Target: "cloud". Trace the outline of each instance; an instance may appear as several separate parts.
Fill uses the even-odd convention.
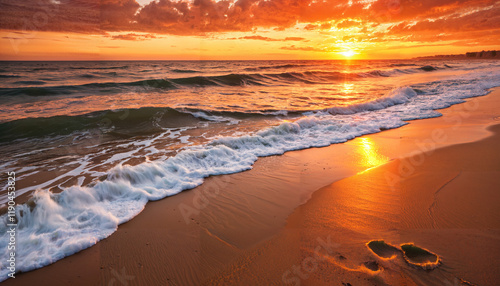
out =
[[[304,27],[305,30],[328,30],[332,28],[333,24],[330,22],[322,22],[324,23],[319,23],[309,24]]]
[[[284,41],[308,41],[308,40],[302,37],[286,37],[286,38],[282,40]]]
[[[254,32],[260,28],[273,29],[279,31],[301,24],[304,30],[313,31],[317,30],[326,32],[333,29],[343,29],[359,26],[366,38],[376,41],[386,41],[397,39],[438,41],[444,38],[451,40],[459,40],[464,36],[472,39],[486,31],[492,32],[500,29],[500,13],[498,0],[378,0],[371,1],[361,0],[192,0],[162,0],[152,1],[142,6],[135,0],[26,0],[20,1],[0,0],[0,29],[20,32],[41,31],[53,31],[108,35],[113,33],[112,39],[133,41],[149,39],[145,34],[200,35],[229,32]],[[276,39],[256,35],[239,38],[249,40],[276,41],[306,41],[299,37]],[[480,36],[481,41],[496,42]],[[295,49],[303,48],[291,46]]]
[[[359,22],[347,19],[345,19],[337,24],[337,28],[349,28],[355,26],[359,26],[362,24]]]
[[[121,30],[122,27],[127,27],[133,22],[135,18],[135,14],[141,6],[134,0],[101,0],[99,9],[101,13],[100,16],[101,17],[100,21],[101,27],[105,30],[113,31],[114,30]]]
[[[450,15],[463,13],[465,11],[472,11],[475,9],[488,7],[494,5],[498,5],[496,0],[422,0],[415,1],[413,0],[378,0],[371,5],[370,10],[373,19],[378,18],[379,22],[391,22],[406,20],[418,21],[423,19],[432,18],[437,18]]]
[[[153,39],[158,38],[154,35],[150,34],[143,34],[130,33],[126,34],[122,34],[107,36],[114,40],[120,40],[139,41],[143,41],[149,39]]]
[[[332,49],[330,48],[325,48],[306,46],[298,46],[293,45],[289,46],[286,46],[280,47],[280,49],[285,50],[296,50],[305,51],[322,52],[332,52]]]
[[[2,37],[2,39],[16,40],[20,40],[24,38],[12,37]]]
[[[229,38],[227,39],[234,40],[252,40],[271,41],[281,42],[284,41],[308,41],[308,40],[302,37],[288,37],[280,39],[267,37],[262,36],[258,35],[254,35],[250,36],[247,36],[235,38]]]
[[[442,18],[434,20],[428,19],[420,21],[414,24],[406,22],[403,22],[390,28],[388,32],[395,33],[405,33],[405,34],[413,32],[431,32],[433,33],[437,31],[441,32],[457,32],[480,31],[485,30],[500,29],[500,7],[496,7],[491,9],[476,11],[469,14],[452,16]]]
[[[18,1],[0,0],[0,29],[17,30],[25,32],[38,31],[61,31],[83,33],[100,33],[100,16],[99,1],[84,1],[86,0],[65,1],[61,0],[59,5],[49,0],[34,0]]]
[[[466,45],[469,43],[488,45],[500,45],[500,39],[498,36],[500,33],[500,7],[496,7],[489,9],[472,11],[467,14],[462,15],[460,14],[441,18],[435,20],[427,19],[414,23],[405,21],[390,27],[382,37],[392,36],[401,37],[405,36],[408,41],[428,42],[445,41],[456,41],[455,44]]]

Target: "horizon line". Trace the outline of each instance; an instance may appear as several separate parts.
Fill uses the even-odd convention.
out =
[[[230,59],[226,60],[220,59],[143,59],[145,60],[137,59],[109,59],[97,60],[99,59],[91,60],[80,59],[78,60],[31,60],[8,60],[0,59],[0,62],[101,62],[108,61],[106,62],[119,61],[219,61],[223,62],[234,61],[377,61],[400,60],[415,60],[422,59],[422,57],[415,57],[413,58],[401,58],[369,59],[313,59],[251,59]]]

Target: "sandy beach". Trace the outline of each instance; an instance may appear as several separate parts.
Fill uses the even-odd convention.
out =
[[[494,262],[500,253],[498,246],[500,238],[500,213],[496,207],[500,199],[498,177],[500,169],[500,154],[497,147],[500,139],[500,125],[490,126],[486,131],[494,134],[477,142],[456,144],[436,150],[432,148],[484,136],[484,128],[499,119],[493,107],[498,105],[498,91],[489,95],[446,110],[441,118],[420,121],[399,129],[364,137],[373,138],[374,142],[383,142],[398,133],[402,138],[398,151],[411,154],[334,183],[317,191],[307,203],[297,208],[288,219],[285,229],[268,242],[235,263],[226,271],[220,274],[208,284],[244,284],[248,281],[258,280],[260,284],[276,283],[294,285],[408,285],[494,285],[499,278]],[[412,243],[438,256],[439,266],[427,265],[428,271],[417,265],[409,265],[398,246]],[[384,240],[389,247],[373,251],[365,245],[374,240]],[[453,127],[446,123],[452,121],[461,123]],[[368,154],[377,156],[376,151]]]
[[[365,286],[381,285],[499,285],[500,217],[500,1],[311,0],[307,1],[257,0],[108,0],[104,1],[0,0],[0,175],[0,285],[147,285],[314,285]]]
[[[327,147],[288,152],[283,155],[260,158],[249,172],[210,177],[199,187],[159,201],[148,203],[144,211],[129,222],[119,226],[116,232],[92,247],[37,270],[21,274],[2,283],[6,285],[59,285],[63,284],[84,285],[215,285],[387,285],[459,285],[464,282],[479,285],[494,285],[500,279],[495,262],[500,254],[500,212],[497,207],[500,200],[500,151],[500,110],[500,89],[440,111],[443,117],[413,121],[407,126],[357,138],[348,142]],[[414,243],[416,251],[405,252],[409,243]]]

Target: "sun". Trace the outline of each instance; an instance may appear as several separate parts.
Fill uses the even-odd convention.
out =
[[[347,50],[339,53],[341,54],[345,57],[347,58],[351,58],[353,56],[357,54],[357,53],[352,50]]]

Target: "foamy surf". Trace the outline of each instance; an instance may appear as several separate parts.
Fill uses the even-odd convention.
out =
[[[16,211],[18,222],[18,234],[17,271],[27,271],[44,266],[91,246],[116,231],[118,225],[131,219],[142,211],[148,201],[161,199],[198,186],[207,176],[235,173],[250,169],[258,157],[282,154],[287,151],[326,146],[347,141],[359,136],[405,125],[407,120],[439,116],[438,109],[462,102],[464,98],[487,94],[487,89],[499,84],[500,80],[497,69],[480,73],[465,75],[454,80],[419,84],[395,88],[382,97],[356,104],[316,109],[312,108],[298,119],[288,120],[260,130],[247,132],[241,135],[207,137],[208,143],[195,146],[186,146],[173,156],[160,160],[147,161],[134,166],[119,164],[107,172],[107,179],[85,186],[64,187],[62,192],[56,194],[46,190],[40,190],[34,193],[31,204],[20,205]],[[1,252],[2,279],[6,279],[7,237],[5,223],[0,225],[1,235],[0,242]],[[213,116],[203,110],[190,113],[196,118],[217,122],[236,123],[221,115]],[[6,215],[2,215],[2,221],[6,222]],[[174,116],[185,118],[184,114]]]

